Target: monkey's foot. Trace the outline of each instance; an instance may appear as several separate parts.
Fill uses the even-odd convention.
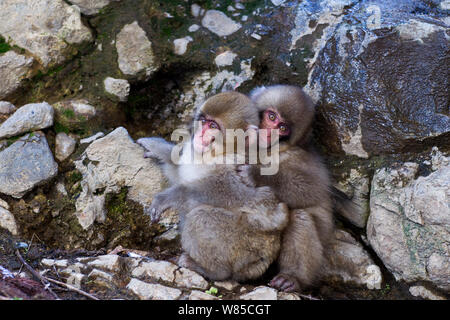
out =
[[[285,274],[279,274],[273,278],[269,284],[272,287],[278,290],[288,292],[298,291],[299,290],[299,286],[298,282],[295,277]]]

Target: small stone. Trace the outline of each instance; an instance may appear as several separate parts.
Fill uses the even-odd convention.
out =
[[[214,282],[214,285],[218,287],[222,288],[229,291],[232,291],[240,285],[239,283],[235,281],[230,280],[228,281],[218,281]]]
[[[0,114],[7,115],[8,115],[16,111],[17,108],[11,103],[6,101],[0,101]]]
[[[242,26],[231,19],[222,12],[217,10],[208,10],[202,20],[202,25],[209,30],[217,35],[221,37],[230,35],[240,29]]]
[[[25,105],[18,109],[16,112],[0,125],[0,138],[6,138],[16,136],[26,132],[47,128],[53,125],[54,112],[53,107],[46,102],[34,103]]]
[[[56,135],[55,145],[55,149],[56,157],[59,161],[63,161],[66,159],[74,152],[76,144],[76,141],[65,133],[61,132]]]
[[[237,56],[237,54],[236,54],[231,51],[226,51],[216,56],[215,60],[215,64],[220,67],[221,66],[225,66],[232,65],[233,61]]]
[[[46,267],[51,267],[55,266],[61,268],[66,268],[68,265],[68,260],[66,259],[61,260],[49,259],[45,258],[41,260],[41,264]]]
[[[155,62],[155,58],[153,53],[151,41],[147,37],[145,31],[140,27],[137,21],[133,22],[133,23],[125,25],[121,31],[117,34],[116,41],[116,46],[118,57],[118,65],[123,74],[131,76],[139,76],[139,74],[144,73],[147,78],[155,71],[159,68],[158,67]]]
[[[0,207],[0,228],[2,228],[6,229],[13,235],[18,235],[18,230],[13,214],[6,209],[2,207]]]
[[[130,85],[128,81],[124,79],[116,79],[111,77],[107,77],[104,81],[104,85],[106,92],[107,92],[119,98],[119,101],[123,102],[127,101],[130,90]]]
[[[193,38],[189,36],[186,36],[186,37],[178,39],[175,39],[173,43],[174,43],[174,53],[178,55],[183,55],[187,50],[187,46],[189,43],[189,42],[193,41]]]
[[[277,300],[277,292],[275,289],[264,286],[261,286],[256,288],[252,291],[244,295],[240,296],[240,299],[245,300]]]
[[[185,268],[181,268],[177,270],[176,271],[175,282],[177,286],[182,287],[188,288],[192,288],[207,289],[208,287],[208,282],[200,275],[195,272]]]
[[[219,298],[210,294],[208,294],[204,292],[196,290],[193,290],[189,296],[188,299],[191,300],[218,300]]]
[[[96,269],[94,269],[89,273],[88,278],[91,282],[92,281],[98,285],[103,286],[108,288],[112,287],[112,283],[114,279],[112,275],[106,272]]]
[[[195,32],[200,29],[200,26],[196,24],[194,24],[192,25],[188,28],[189,33],[190,32]]]
[[[235,6],[235,8],[241,10],[245,9],[245,6],[244,5],[240,3],[236,3]]]
[[[437,295],[431,291],[426,288],[422,286],[413,286],[409,288],[409,291],[413,296],[418,297],[422,297],[423,299],[434,300],[446,300],[445,298],[438,295]]]
[[[248,20],[248,16],[246,15],[244,15],[241,17],[241,21],[245,22],[246,21]]]
[[[278,300],[301,300],[301,299],[297,294],[284,292],[279,292],[278,295]]]
[[[150,284],[137,279],[133,278],[129,283],[126,288],[131,291],[135,294],[142,300],[176,300],[181,296],[182,292],[178,289],[165,286],[157,284]]]
[[[90,105],[89,105],[87,101],[85,100],[70,100],[73,109],[76,114],[85,116],[88,118],[95,116],[96,112],[96,108]]]
[[[153,261],[151,262],[144,262],[142,263],[132,271],[132,276],[137,278],[146,277],[150,277],[158,281],[160,280],[168,282],[173,282],[175,278],[174,273],[179,267],[167,261]]]
[[[252,32],[251,37],[257,40],[261,40],[262,37],[258,34],[254,33],[253,34]]]
[[[80,144],[88,144],[104,136],[104,134],[103,132],[99,132],[94,135],[90,137],[83,139],[80,140]]]
[[[87,263],[88,266],[92,266],[96,268],[103,269],[111,271],[118,271],[120,267],[119,265],[119,261],[120,257],[117,255],[104,255],[96,257],[96,259]]]
[[[191,7],[191,13],[194,17],[198,17],[201,13],[202,8],[197,4],[193,4]]]

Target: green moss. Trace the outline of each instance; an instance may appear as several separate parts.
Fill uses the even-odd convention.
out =
[[[17,136],[15,137],[11,137],[7,139],[7,145],[8,147],[18,140],[20,137],[21,136]]]
[[[75,112],[71,109],[63,109],[62,112],[62,114],[66,117],[70,119],[74,119],[75,117]]]
[[[59,122],[55,122],[54,127],[55,132],[58,133],[63,132],[67,134],[71,131],[69,129],[68,127],[64,125]]]
[[[72,185],[79,181],[81,181],[83,176],[82,175],[79,171],[75,170],[74,170],[67,174],[67,177],[68,183]]]
[[[6,42],[4,38],[0,36],[0,53],[4,53],[10,50],[11,48],[11,46]]]

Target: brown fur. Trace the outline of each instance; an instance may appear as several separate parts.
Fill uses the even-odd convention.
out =
[[[327,170],[319,156],[312,151],[308,145],[313,117],[313,105],[311,100],[299,87],[279,85],[259,90],[252,96],[252,100],[256,103],[258,110],[262,111],[270,107],[276,108],[291,128],[291,134],[288,140],[280,144],[280,165],[278,173],[272,176],[258,175],[254,169],[253,174],[257,186],[270,186],[279,200],[287,204],[291,210],[289,224],[284,232],[280,254],[277,261],[279,268],[279,274],[272,280],[271,285],[280,289],[289,291],[296,290],[313,284],[320,276],[326,253],[333,238],[334,232],[334,227],[330,194],[330,182]]]
[[[257,278],[263,274],[278,255],[281,241],[281,232],[288,223],[288,210],[286,205],[279,202],[269,187],[256,188],[247,171],[237,172],[237,165],[209,165],[205,164],[176,166],[167,162],[165,172],[172,177],[178,177],[176,184],[156,195],[148,211],[153,221],[157,221],[161,213],[168,208],[176,208],[180,214],[181,240],[184,253],[179,260],[180,265],[192,269],[213,280],[235,279],[240,281]],[[239,93],[229,92],[210,97],[198,111],[196,119],[201,114],[213,118],[221,125],[222,129],[246,129],[250,125],[256,126],[258,122],[258,112],[249,98]],[[171,146],[157,138],[146,138],[138,140],[150,155],[161,160],[168,159]],[[183,147],[190,148],[192,140]],[[184,176],[189,174],[189,180]]]

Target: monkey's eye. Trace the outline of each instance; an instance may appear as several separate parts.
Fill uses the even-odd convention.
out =
[[[286,125],[283,123],[279,125],[279,130],[284,133],[288,131],[288,129],[287,125]]]
[[[271,121],[275,121],[276,117],[276,114],[274,112],[270,111],[268,113],[268,117]]]
[[[217,123],[213,121],[211,121],[209,125],[210,128],[213,129],[219,129],[219,127]]]

